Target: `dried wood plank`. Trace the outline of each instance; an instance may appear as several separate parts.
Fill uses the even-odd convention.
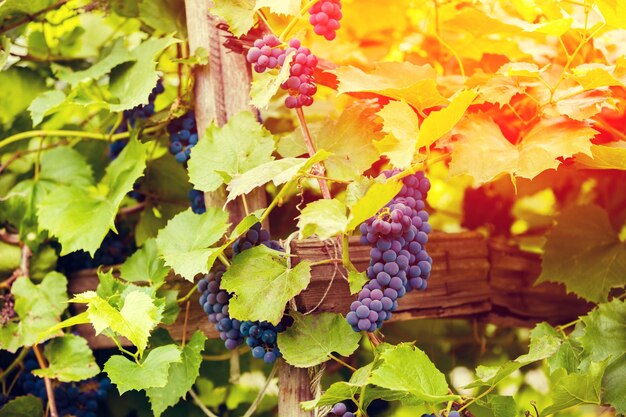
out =
[[[492,291],[491,298],[493,306],[493,315],[487,319],[503,324],[507,322],[533,324],[540,321],[547,321],[553,324],[564,323],[584,314],[591,309],[592,305],[573,295],[568,295],[563,285],[552,283],[534,284],[541,272],[541,259],[539,255],[525,252],[513,245],[508,244],[505,239],[491,239],[489,243],[490,255],[490,284]]]

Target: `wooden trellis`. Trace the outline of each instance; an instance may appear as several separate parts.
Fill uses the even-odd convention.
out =
[[[433,259],[433,270],[427,291],[409,293],[401,299],[392,321],[420,318],[468,318],[503,325],[528,325],[541,321],[560,323],[571,320],[588,311],[589,305],[573,296],[567,296],[563,287],[552,284],[533,285],[541,269],[540,257],[522,251],[502,240],[485,238],[476,232],[452,234],[433,233],[428,244],[428,250]],[[212,120],[222,126],[232,115],[249,108],[250,69],[242,55],[230,52],[223,47],[224,33],[217,28],[218,21],[208,13],[210,0],[185,0],[190,52],[203,48],[209,51],[209,65],[198,67],[195,73],[195,110],[199,132],[204,132]],[[328,264],[313,267],[310,287],[295,299],[299,311],[331,311],[345,314],[354,297],[349,294],[348,285],[339,266]],[[307,370],[292,367],[283,362],[279,372],[279,412],[280,417],[313,416],[300,409],[299,403],[311,399],[310,379]],[[292,242],[291,248],[296,263],[301,260],[317,261],[330,258],[341,258],[333,241],[306,240]],[[200,329],[210,337],[219,336],[198,303],[192,300],[186,332]],[[94,270],[86,270],[74,275],[70,281],[69,291],[73,294],[97,288],[98,279]],[[356,267],[361,270],[367,268],[369,248],[360,245],[354,238],[350,243],[350,255]],[[114,347],[110,339],[103,336],[96,337],[90,325],[78,327],[78,332],[88,339],[93,348]],[[267,207],[264,190],[257,189],[247,198],[250,210]],[[237,224],[244,216],[243,207],[233,201],[228,207],[232,223]],[[224,194],[219,192],[205,195],[207,205],[223,206]],[[191,283],[176,277],[167,280],[184,293],[191,288]],[[183,330],[182,313],[178,322],[170,328],[173,337],[181,339]]]
[[[450,234],[433,232],[427,247],[433,259],[433,269],[426,291],[411,291],[400,300],[398,309],[393,315],[391,322],[425,318],[466,318],[506,326],[531,326],[538,322],[545,321],[554,324],[568,322],[585,313],[591,308],[589,304],[573,295],[568,295],[562,285],[550,283],[534,284],[541,270],[541,261],[539,256],[525,252],[501,239],[487,239],[478,233],[470,232]],[[312,276],[310,286],[295,299],[299,311],[333,312],[345,315],[356,296],[351,297],[343,268],[331,265],[317,265],[312,268]],[[317,261],[337,257],[332,240],[322,241],[314,239],[292,241],[292,251],[296,263],[301,260]],[[201,330],[210,337],[216,338],[220,336],[201,307],[194,299],[190,307],[187,331]],[[95,289],[99,281],[95,270],[84,270],[72,276],[68,290],[73,294]],[[369,263],[368,248],[359,244],[356,238],[350,240],[350,257],[358,269],[365,269]],[[110,339],[104,336],[95,337],[91,325],[86,325],[79,330],[94,347],[115,347]],[[179,277],[172,276],[167,280],[184,293],[193,287],[191,283]],[[170,330],[175,338],[181,339],[183,330],[183,315]]]

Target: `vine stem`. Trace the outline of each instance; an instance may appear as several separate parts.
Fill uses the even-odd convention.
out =
[[[193,401],[204,414],[209,417],[219,417],[215,414],[205,406],[197,395],[193,390],[194,389],[190,389],[188,392],[191,397],[192,397]]]
[[[180,304],[188,300],[196,292],[198,285],[199,284],[195,284],[188,292],[186,295],[178,299],[177,298],[177,303]]]
[[[495,389],[495,385],[493,385],[484,392],[465,404],[456,411],[460,412],[467,408],[472,404],[489,394],[489,393]]]
[[[111,135],[107,134],[80,131],[66,130],[34,130],[15,134],[0,141],[0,149],[19,141],[36,137],[48,137],[52,136],[67,137],[76,137],[85,139],[106,140],[116,140],[129,138],[132,132],[123,132]],[[152,133],[158,131],[167,124],[167,122],[163,122],[143,130],[143,133]]]
[[[311,0],[303,7],[302,7],[298,15],[293,18],[281,33],[278,38],[282,41],[288,36],[291,31],[295,26],[299,20],[318,0]]]
[[[250,417],[256,410],[258,406],[262,400],[268,387],[275,375],[277,371],[278,367],[278,361],[276,361],[271,371],[266,380],[264,385],[253,402],[248,409],[244,414],[243,417]]]
[[[302,108],[297,108],[296,111],[298,119],[302,132],[309,156],[310,158],[314,155],[316,151],[312,141],[311,135],[303,112]],[[326,199],[332,199],[326,179],[317,178],[323,198]],[[314,167],[320,177],[323,177],[325,173],[324,167],[322,163],[317,163]]]
[[[340,364],[346,367],[352,371],[355,372],[358,370],[339,358],[332,354],[329,354],[330,359],[331,358]]]
[[[186,304],[185,314],[184,318],[183,331],[181,345],[182,348],[184,348],[186,343],[187,330],[190,304],[190,300],[188,300]]]
[[[22,363],[24,359],[30,350],[30,348],[28,347],[24,347],[13,361],[5,370],[0,373],[0,382],[4,382],[5,381],[7,376],[18,366]]]
[[[48,399],[48,404],[50,411],[51,417],[59,417],[54,396],[54,392],[50,378],[48,376],[44,377],[44,381]],[[38,345],[34,344],[33,349],[34,353],[41,369],[46,369],[47,365]]]

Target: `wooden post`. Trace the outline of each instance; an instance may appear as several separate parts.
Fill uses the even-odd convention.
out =
[[[243,55],[230,52],[222,45],[224,40],[221,32],[217,27],[218,20],[207,12],[212,2],[208,0],[185,0],[190,49],[193,54],[200,46],[209,52],[209,65],[198,67],[195,73],[195,102],[196,116],[199,132],[203,133],[214,119],[219,126],[226,123],[228,118],[243,110],[249,109],[251,74],[250,68]],[[310,382],[307,370],[294,368],[283,362],[280,367],[279,415],[283,417],[312,416],[312,413],[302,412],[299,402],[311,399],[309,386]],[[247,196],[248,209],[255,210],[266,206],[266,198],[264,189],[257,189]],[[245,216],[244,205],[238,200],[228,205],[231,222],[235,225]],[[206,206],[223,206],[225,199],[224,190],[214,193],[205,193]],[[264,225],[269,229],[269,224]]]
[[[314,413],[303,411],[300,406],[300,402],[312,399],[314,398],[311,391],[311,379],[307,368],[299,368],[293,367],[283,361],[280,365],[279,374],[279,386],[278,417],[312,417]]]
[[[223,45],[225,38],[221,30],[217,28],[218,19],[211,15],[208,11],[213,2],[209,0],[185,0],[186,14],[190,51],[194,53],[199,47],[209,51],[209,65],[197,66],[194,73],[195,83],[195,111],[197,126],[201,136],[209,125],[214,121],[220,126],[226,123],[228,119],[243,110],[254,110],[249,106],[250,96],[251,72],[244,56],[227,50]],[[254,190],[247,197],[248,208],[253,211],[268,206],[264,189],[259,188]],[[205,199],[207,207],[223,207],[226,198],[224,189],[220,189],[212,193],[205,193]],[[231,224],[236,225],[245,215],[244,207],[239,200],[228,204]]]

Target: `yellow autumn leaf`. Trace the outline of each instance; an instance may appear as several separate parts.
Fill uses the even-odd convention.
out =
[[[470,90],[464,90],[453,96],[449,105],[444,109],[430,113],[428,117],[423,121],[418,138],[418,147],[428,147],[443,136],[450,131],[463,116],[470,105],[477,95],[476,91]]]
[[[405,101],[392,101],[377,113],[383,120],[383,131],[389,134],[381,140],[374,143],[381,154],[387,156],[394,167],[401,168],[405,168],[411,165],[415,151],[419,126],[419,120],[413,109]]]
[[[579,153],[590,155],[591,139],[598,132],[582,123],[563,118],[543,120],[536,125],[522,139],[519,145],[513,145],[505,138],[499,126],[489,117],[481,112],[464,118],[455,128],[458,140],[454,145],[450,170],[450,175],[466,174],[472,176],[478,184],[487,182],[502,174],[532,179],[545,170],[557,168],[560,163],[556,158],[569,157]]]
[[[626,170],[626,145],[623,145],[623,142],[616,142],[610,146],[592,145],[591,150],[592,158],[584,154],[578,154],[576,157],[576,164],[584,168],[601,169],[613,169]]]
[[[374,70],[367,72],[352,66],[348,66],[329,71],[337,76],[339,82],[338,93],[372,93],[399,100],[403,100],[415,108],[422,109],[433,107],[446,103],[446,99],[438,92],[436,84],[436,71],[429,65],[416,65],[406,62],[385,62],[377,64]]]
[[[621,86],[623,85],[613,74],[615,67],[596,63],[592,64],[583,64],[573,68],[571,77],[577,81],[582,86],[584,90],[591,90],[603,87],[616,86]]]

